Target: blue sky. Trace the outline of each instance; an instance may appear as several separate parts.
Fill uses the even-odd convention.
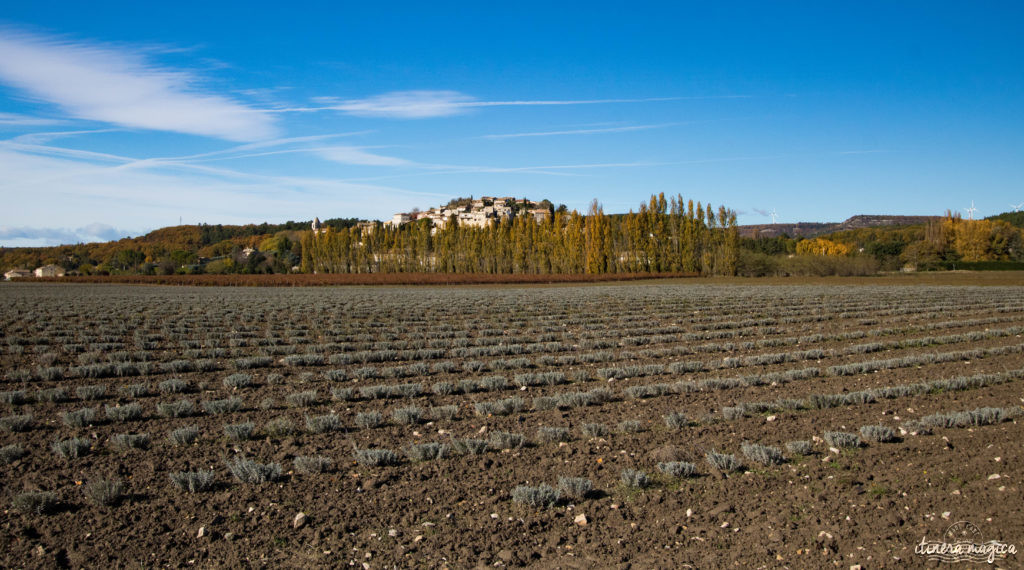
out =
[[[395,212],[436,205],[456,196],[507,195],[551,200],[581,210],[596,197],[608,212],[625,212],[659,192],[732,207],[744,224],[767,223],[774,208],[779,222],[839,221],[856,214],[939,214],[976,204],[976,216],[993,215],[1024,201],[1024,8],[1013,2],[568,2],[290,3],[268,2],[36,2],[6,3],[0,20],[0,246],[43,245],[112,239],[178,223],[237,223],[354,217],[385,219]]]

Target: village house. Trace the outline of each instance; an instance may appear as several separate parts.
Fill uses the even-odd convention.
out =
[[[538,208],[527,211],[534,219],[537,223],[543,222],[549,219],[550,215],[550,210],[543,208]]]
[[[486,196],[459,206],[444,204],[426,211],[412,214],[404,213],[397,213],[385,225],[396,228],[402,225],[418,219],[429,219],[433,226],[432,233],[444,228],[453,217],[462,226],[480,228],[485,228],[492,222],[505,220],[511,218],[517,210],[539,222],[549,219],[550,213],[548,209],[534,207],[534,203],[525,198],[517,199],[510,197],[495,198]]]
[[[411,215],[407,213],[398,213],[393,216],[391,221],[384,223],[395,228],[396,228],[403,224],[410,222],[413,219]]]
[[[9,281],[14,279],[18,279],[32,277],[33,273],[31,270],[15,268],[8,271],[4,274],[4,278]]]
[[[488,224],[489,220],[485,213],[478,211],[472,211],[470,212],[463,212],[459,214],[458,219],[461,226],[484,228]]]
[[[37,277],[62,277],[66,274],[64,268],[53,264],[48,264],[34,270],[34,275]]]
[[[446,226],[450,216],[456,214],[451,214],[447,216],[442,212],[434,212],[432,211],[429,218],[434,226],[434,229],[444,228]]]

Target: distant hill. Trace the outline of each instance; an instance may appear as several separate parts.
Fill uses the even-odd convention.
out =
[[[48,264],[57,264],[69,271],[98,272],[103,273],[116,270],[149,272],[161,270],[174,271],[183,266],[194,265],[210,258],[224,258],[248,247],[255,247],[276,236],[287,238],[283,243],[279,239],[276,244],[293,245],[301,239],[301,233],[310,228],[311,221],[289,222],[281,224],[214,225],[206,224],[173,226],[157,229],[141,236],[106,242],[40,247],[0,248],[0,270],[4,271],[15,268],[33,268]],[[324,221],[321,225],[338,230],[358,224],[358,219],[337,218]]]
[[[930,221],[941,220],[942,216],[907,216],[885,215],[856,215],[840,223],[799,222],[794,224],[772,224],[742,225],[738,227],[739,236],[749,238],[772,238],[784,235],[791,237],[802,237],[809,238],[841,231],[879,227],[894,227],[924,224]]]
[[[1024,212],[1007,212],[965,225],[940,216],[858,215],[841,222],[809,222],[736,226],[740,249],[748,262],[801,254],[801,247],[850,252],[846,254],[825,254],[833,257],[861,253],[876,258],[883,269],[894,270],[910,265],[920,268],[963,268],[965,262],[990,262],[1024,264]],[[301,264],[306,247],[303,243],[310,233],[310,221],[290,221],[282,224],[214,225],[201,224],[165,227],[137,237],[108,242],[31,248],[0,248],[0,273],[16,268],[31,269],[49,264],[61,265],[69,274],[273,273],[288,273]],[[336,218],[323,221],[321,225],[341,234],[342,230],[361,225],[365,221],[352,218]],[[617,225],[633,219],[634,214],[607,214],[604,218]],[[452,200],[449,206],[476,206],[471,197]],[[555,207],[545,200],[537,204],[564,214],[564,206]],[[415,210],[408,218],[422,217],[422,213]],[[551,213],[538,219],[552,219]],[[471,226],[469,221],[459,223]]]
[[[1019,228],[1024,228],[1024,212],[1019,211],[1017,212],[1008,212],[984,218],[988,220],[1001,220]]]

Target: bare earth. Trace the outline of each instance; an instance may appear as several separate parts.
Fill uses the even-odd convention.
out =
[[[573,286],[239,288],[29,284],[0,285],[0,418],[0,567],[302,566],[417,567],[531,566],[572,568],[635,567],[897,568],[941,566],[914,551],[921,540],[938,541],[955,522],[968,521],[989,540],[1024,548],[1021,483],[1024,472],[1024,280],[1019,273],[967,273],[817,281],[685,280]],[[516,486],[558,485],[560,477],[589,478],[593,489],[583,496],[534,507],[511,499]],[[822,440],[826,431],[854,433],[871,424],[892,428],[896,440],[840,450]],[[247,484],[233,476],[226,463],[241,458],[282,467],[277,480]],[[213,470],[213,488],[192,494],[171,484],[171,472]],[[98,506],[86,491],[98,478],[122,482],[123,498]],[[399,463],[374,467],[354,460],[356,449],[392,449]],[[744,442],[779,448],[785,462],[765,465],[742,453]],[[61,459],[50,446],[73,437],[86,439],[88,449],[79,458]],[[52,491],[56,502],[42,513],[25,511],[24,495]],[[300,473],[293,460],[312,455],[332,460],[323,473]],[[743,466],[725,473],[704,459],[709,450],[733,455]],[[117,434],[149,434],[149,446],[124,450],[113,445]],[[443,457],[415,461],[410,445],[439,442]],[[658,469],[669,461],[692,462],[694,477],[675,477]],[[174,444],[169,432],[194,425],[200,434],[192,444]],[[167,405],[185,399],[195,406],[191,417],[166,417]],[[64,414],[93,407],[95,417],[81,426],[67,425]],[[631,488],[620,479],[623,469],[642,470],[650,482]],[[135,419],[109,419],[107,407],[140,405]],[[491,439],[496,431],[524,435],[524,445],[507,447]],[[224,427],[252,422],[252,439],[230,439]],[[307,420],[334,415],[338,426],[318,434]],[[413,406],[422,414],[407,425],[393,412]],[[476,455],[459,445],[468,439],[490,442]],[[1020,567],[1022,554],[1011,554],[991,567]],[[233,398],[239,409],[214,414],[215,402]],[[97,400],[85,399],[78,387],[105,386]],[[809,456],[788,450],[792,441],[811,442]],[[383,426],[365,427],[366,413],[381,412]],[[169,379],[184,380],[186,392],[167,393]],[[252,386],[229,387],[233,375],[247,375]],[[295,395],[315,391],[310,403]]]

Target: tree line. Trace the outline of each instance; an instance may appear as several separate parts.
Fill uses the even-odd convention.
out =
[[[542,200],[550,215],[542,222],[525,213],[481,229],[453,223],[434,229],[426,219],[396,227],[349,218],[330,219],[322,223],[328,231],[314,237],[308,221],[238,226],[196,225],[163,228],[138,237],[109,242],[37,248],[0,248],[0,269],[31,268],[53,263],[83,275],[288,273],[296,271],[341,274],[418,272],[481,274],[614,274],[664,272],[682,272],[706,275],[828,275],[863,274],[912,268],[919,270],[964,269],[1024,269],[1024,212],[1007,213],[980,220],[966,220],[951,213],[930,223],[897,227],[875,227],[837,232],[808,239],[783,237],[738,238],[734,211],[659,194],[627,214],[606,214],[596,201],[584,214]]]
[[[841,231],[809,239],[781,236],[770,238],[741,238],[738,274],[754,276],[765,275],[821,274],[863,274],[904,269],[925,270],[970,269],[1024,269],[1024,213],[1009,213],[978,220],[965,219],[948,211],[944,217],[924,224],[898,227],[876,227]]]
[[[592,202],[587,213],[550,208],[547,218],[539,221],[530,216],[517,216],[493,222],[484,228],[461,225],[453,219],[440,228],[434,228],[429,220],[419,220],[396,227],[378,223],[371,227],[353,227],[316,234],[309,232],[302,239],[302,271],[322,273],[373,273],[418,272],[506,274],[599,274],[657,272],[690,272],[705,275],[735,275],[738,253],[738,238],[735,212],[722,206],[718,208],[660,194],[641,204],[637,212],[608,215],[597,201]]]

